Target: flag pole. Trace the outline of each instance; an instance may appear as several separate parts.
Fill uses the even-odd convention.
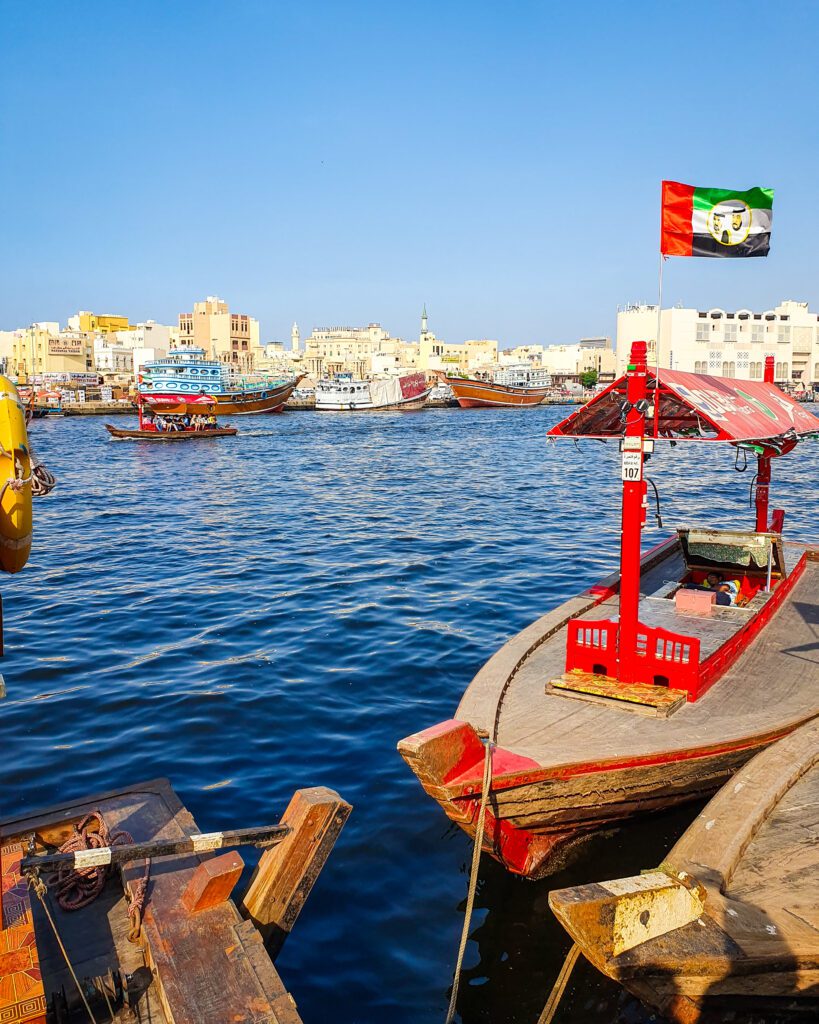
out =
[[[663,289],[663,272],[665,257],[660,249],[659,260],[658,283],[657,322],[655,337],[655,381],[653,429],[654,438],[658,437],[659,415],[659,382],[660,360],[661,322]]]

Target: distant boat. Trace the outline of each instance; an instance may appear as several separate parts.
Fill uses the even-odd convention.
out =
[[[450,387],[461,408],[486,407],[520,407],[537,406],[552,392],[551,379],[547,374],[548,382],[528,385],[505,384],[487,380],[449,376],[438,370],[439,380]]]
[[[238,428],[230,427],[220,427],[195,430],[190,428],[162,431],[155,429],[130,429],[119,428],[109,424],[104,425],[113,438],[118,439],[160,441],[177,441],[235,436]]]
[[[402,410],[409,411],[421,409],[432,389],[427,386],[425,374],[419,372],[382,380],[365,381],[353,378],[351,374],[338,374],[333,379],[321,380],[316,387],[316,411]]]
[[[279,379],[267,379],[257,376],[248,377],[236,374],[233,368],[215,360],[207,360],[203,349],[187,348],[174,350],[165,358],[146,364],[138,381],[138,390],[144,401],[161,413],[178,415],[200,413],[209,413],[229,415],[257,413],[280,412],[302,377]]]

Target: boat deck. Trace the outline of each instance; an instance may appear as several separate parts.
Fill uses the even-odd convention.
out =
[[[129,919],[120,881],[112,875],[99,898],[86,908],[70,913],[61,910],[50,891],[46,899],[78,977],[103,978],[111,967],[141,979],[140,1019],[162,1024],[300,1024],[295,1005],[266,953],[260,935],[251,921],[243,920],[230,898],[195,913],[187,913],[180,900],[198,866],[209,854],[156,857],[152,860],[141,947],[128,941]],[[101,812],[111,832],[124,829],[137,841],[184,838],[200,831],[166,780],[158,780],[73,804],[67,804],[0,825],[0,853],[2,857],[4,927],[0,939],[32,952],[26,963],[18,955],[11,965],[18,973],[0,978],[0,1021],[45,1022],[45,1001],[62,987],[70,998],[76,998],[76,989],[42,907],[19,876],[19,859],[32,832],[50,844],[61,844],[70,834],[72,824],[94,809]],[[126,865],[122,874],[132,883],[143,875],[144,861]],[[130,1011],[123,1009],[115,1019],[133,1020]]]
[[[616,595],[595,606],[591,595],[573,598],[517,635],[484,666],[465,693],[455,717],[492,732],[499,702],[497,741],[500,747],[531,759],[544,767],[617,758],[647,756],[665,751],[699,749],[754,736],[775,735],[819,713],[819,561],[810,561],[783,606],[723,677],[697,701],[686,704],[667,719],[637,716],[626,706],[604,706],[545,691],[546,683],[565,672],[567,618],[612,619],[618,615]],[[679,580],[685,568],[679,546],[670,545],[666,554],[643,572],[640,620],[647,625],[657,625],[686,635],[700,637],[703,658],[714,651],[746,623],[752,610],[722,607],[711,619],[676,613],[673,602],[654,596],[670,581]],[[791,567],[805,549],[804,545],[786,544],[786,556]],[[771,595],[757,595],[755,609]],[[813,685],[805,686],[806,673],[813,675]]]

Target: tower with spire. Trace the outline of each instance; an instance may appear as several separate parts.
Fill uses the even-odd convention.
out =
[[[421,337],[428,333],[428,318],[425,304],[424,302],[421,318]]]
[[[291,332],[291,350],[295,353],[299,352],[300,348],[300,334],[298,326],[296,322],[294,322]]]

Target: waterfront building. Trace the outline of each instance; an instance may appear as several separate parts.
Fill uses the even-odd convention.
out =
[[[57,322],[37,322],[26,328],[0,333],[0,354],[5,360],[8,373],[22,382],[34,376],[84,374],[94,371],[94,336],[89,333],[69,330],[61,332]]]
[[[251,371],[260,352],[258,320],[248,315],[231,312],[227,303],[217,296],[208,296],[205,301],[194,303],[193,311],[179,314],[179,347],[201,348],[209,358],[218,360],[244,372]]]
[[[372,322],[366,327],[336,326],[314,328],[310,335],[305,341],[303,364],[305,370],[316,379],[341,373],[349,373],[360,380],[373,374],[373,356],[395,357],[401,339],[395,339],[376,322]]]
[[[583,338],[576,343],[563,345],[552,345],[544,347],[541,363],[542,367],[550,372],[556,381],[577,380],[582,373],[596,372],[600,381],[614,381],[616,370],[616,355],[610,338],[606,337]]]
[[[521,345],[511,349],[504,350],[499,353],[498,361],[501,366],[516,366],[522,364],[528,364],[535,367],[542,367],[544,349],[544,345]]]
[[[428,372],[441,370],[451,374],[457,371],[468,373],[476,372],[498,363],[498,340],[482,339],[472,339],[459,344],[447,343],[428,329],[428,318],[425,306],[422,313],[417,358],[417,368]]]
[[[128,317],[120,315],[108,314],[98,314],[88,311],[79,311],[78,313],[68,318],[67,326],[69,331],[76,333],[85,333],[112,334],[116,332],[129,331],[135,329],[130,325]]]
[[[716,308],[706,310],[678,307],[663,309],[661,315],[659,366],[682,371],[703,373],[748,380],[762,380],[766,355],[774,356],[775,382],[802,390],[819,385],[819,315],[810,312],[807,302],[785,300],[774,308],[761,311],[742,309],[732,311]],[[617,310],[617,344],[618,374],[624,371],[631,342],[644,339],[648,344],[649,366],[656,366],[657,305],[631,304]]]
[[[134,370],[133,348],[118,341],[116,335],[96,336],[93,343],[94,353],[94,367],[100,373],[105,374],[132,375]]]

